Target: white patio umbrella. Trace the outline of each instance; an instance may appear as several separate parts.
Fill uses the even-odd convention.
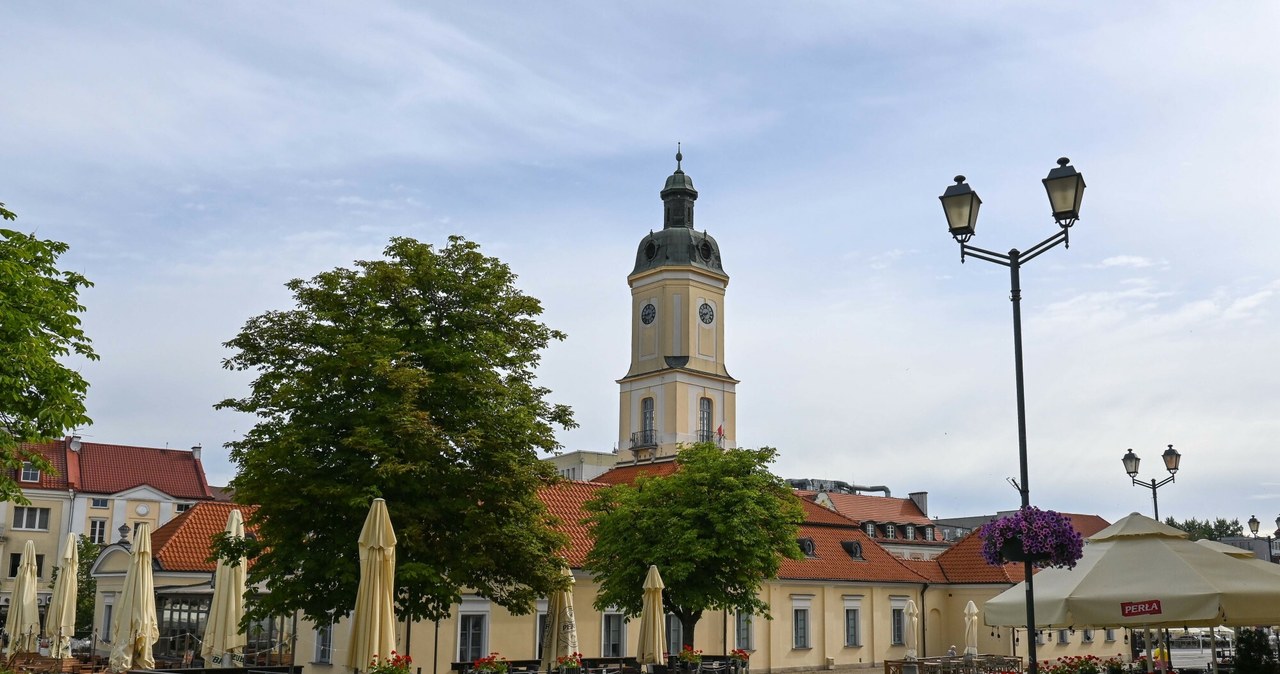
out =
[[[667,650],[664,619],[665,614],[662,593],[665,587],[656,565],[650,565],[644,582],[636,660],[638,664],[665,664],[663,657]]]
[[[243,666],[243,651],[247,643],[246,635],[241,632],[239,624],[244,614],[244,600],[247,565],[245,558],[241,557],[233,564],[219,559],[214,573],[214,593],[203,636],[200,652],[206,662],[223,667]],[[231,509],[224,531],[231,538],[241,540],[244,536],[243,514],[237,509]]]
[[[1256,557],[1252,551],[1206,539],[1201,539],[1194,542],[1211,550],[1215,550],[1232,557],[1239,559],[1253,567],[1275,574],[1280,574],[1280,564],[1272,563]]]
[[[1187,540],[1186,533],[1135,512],[1089,538],[1075,569],[1045,569],[1035,575],[1035,613],[1039,627],[1129,627],[1236,626],[1280,624],[1280,576]],[[988,625],[1017,626],[1025,622],[1025,589],[1021,582],[985,603],[984,620]]]
[[[906,660],[914,660],[918,658],[917,636],[919,611],[913,599],[908,599],[904,609],[905,621],[905,629],[904,640],[906,648],[905,657]]]
[[[11,639],[5,653],[11,655],[17,653],[36,651],[39,631],[36,597],[38,580],[37,575],[35,546],[33,541],[27,539],[22,553],[12,589],[5,629]]]
[[[965,643],[964,656],[976,656],[978,653],[977,641],[978,637],[978,609],[973,601],[968,601],[964,609],[965,619]]]
[[[555,665],[557,658],[578,652],[578,641],[573,603],[573,587],[575,582],[571,570],[566,567],[561,571],[566,578],[568,585],[565,589],[554,593],[548,599],[546,623],[541,637],[541,651],[542,655],[539,670],[545,672],[550,671]]]
[[[110,634],[112,646],[110,655],[109,666],[112,671],[120,672],[132,669],[152,669],[155,665],[152,649],[153,645],[159,638],[152,567],[152,554],[149,523],[138,524],[133,545],[132,559],[126,573],[123,587],[114,608]]]
[[[58,568],[58,572],[45,618],[45,636],[51,640],[50,655],[56,658],[70,657],[70,638],[74,635],[76,615],[79,561],[78,554],[78,542],[75,534],[68,534]]]
[[[376,655],[381,663],[391,658],[391,652],[395,647],[396,620],[394,611],[395,575],[395,552],[396,538],[384,499],[378,498],[373,501],[359,537],[360,577],[353,617],[348,665],[357,670],[366,670]]]

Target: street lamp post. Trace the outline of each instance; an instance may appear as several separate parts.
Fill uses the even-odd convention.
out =
[[[1256,540],[1258,533],[1260,526],[1260,522],[1255,516],[1251,516],[1248,522],[1249,529]],[[1269,534],[1266,538],[1267,546],[1267,562],[1276,562],[1273,554],[1272,545],[1273,537]],[[1280,515],[1276,519],[1276,536],[1280,538]]]
[[[1159,522],[1157,490],[1168,483],[1176,481],[1176,473],[1179,468],[1181,454],[1170,444],[1162,455],[1165,466],[1170,475],[1159,482],[1153,477],[1149,482],[1137,479],[1139,470],[1140,459],[1130,448],[1121,459],[1126,471],[1131,478],[1132,484],[1150,489],[1152,493],[1154,517]]]
[[[1022,265],[1059,244],[1069,247],[1069,229],[1078,219],[1085,184],[1082,175],[1071,166],[1066,157],[1058,159],[1058,167],[1051,170],[1043,181],[1051,206],[1053,218],[1060,228],[1058,232],[1024,252],[1015,248],[1004,254],[972,246],[968,243],[974,234],[981,200],[965,181],[965,176],[956,176],[954,185],[949,186],[940,198],[951,234],[960,245],[962,263],[970,257],[1009,267],[1010,273],[1013,324],[1015,379],[1020,479],[1017,485],[1023,508],[1030,507],[1020,305],[1020,269]],[[1038,668],[1035,633],[1034,596],[1031,562],[1024,562],[1024,582],[1026,590],[1028,674],[1037,674]]]

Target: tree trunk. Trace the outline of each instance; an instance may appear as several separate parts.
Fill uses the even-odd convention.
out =
[[[700,610],[692,613],[678,613],[676,614],[680,619],[682,627],[682,641],[681,648],[672,648],[669,644],[668,648],[674,653],[680,650],[685,646],[693,647],[694,639],[694,631],[697,624],[700,620],[703,612]]]

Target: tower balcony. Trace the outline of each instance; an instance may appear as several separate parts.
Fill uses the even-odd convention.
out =
[[[631,449],[656,448],[658,444],[657,439],[657,433],[655,429],[647,429],[632,433],[630,447]]]

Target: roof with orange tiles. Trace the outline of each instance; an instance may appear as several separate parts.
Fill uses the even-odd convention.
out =
[[[876,522],[886,522],[898,524],[908,524],[929,525],[933,523],[916,505],[911,499],[867,495],[826,492],[838,512],[858,522],[870,520]]]
[[[799,537],[813,539],[814,555],[797,560],[783,559],[778,574],[779,578],[791,580],[818,580],[919,583],[926,582],[926,578],[912,569],[866,536],[857,526],[850,522],[845,525],[806,523],[800,526]],[[844,546],[857,543],[861,557],[855,558]]]
[[[805,522],[813,524],[827,524],[850,527],[856,527],[857,523],[847,517],[829,509],[806,498],[802,494],[796,493],[804,510]]]
[[[935,559],[949,582],[956,583],[973,583],[984,584],[988,583],[1011,584],[1021,581],[1024,575],[1023,565],[1019,563],[1000,565],[990,565],[982,555],[982,539],[975,530],[962,538]]]
[[[539,490],[539,496],[551,514],[559,520],[556,530],[567,535],[570,539],[564,555],[570,567],[581,568],[593,544],[587,525],[581,523],[587,514],[583,509],[583,504],[595,497],[598,492],[609,485],[592,482],[566,481]]]
[[[632,483],[638,476],[647,475],[658,477],[672,474],[677,468],[678,464],[673,460],[650,462],[617,466],[599,476],[592,478],[593,482],[609,484]]]
[[[1070,513],[1062,513],[1069,518],[1073,527],[1080,533],[1082,537],[1087,538],[1110,526],[1109,522],[1103,518],[1097,515],[1093,515]]]
[[[909,568],[926,579],[931,583],[943,583],[947,582],[947,578],[940,565],[936,559],[924,560],[905,559],[901,561]]]
[[[56,472],[41,471],[38,482],[21,482],[21,470],[17,469],[8,471],[9,476],[18,482],[19,486],[25,488],[66,490],[73,483],[69,483],[66,451],[56,442],[46,443],[23,443],[19,446],[24,450],[35,450],[51,463]]]
[[[154,559],[163,571],[210,572],[215,570],[216,563],[211,560],[213,535],[224,531],[231,510],[238,509],[247,521],[256,510],[256,506],[235,504],[226,502],[203,501],[196,504],[153,532],[151,536]],[[254,528],[246,524],[247,532]]]

